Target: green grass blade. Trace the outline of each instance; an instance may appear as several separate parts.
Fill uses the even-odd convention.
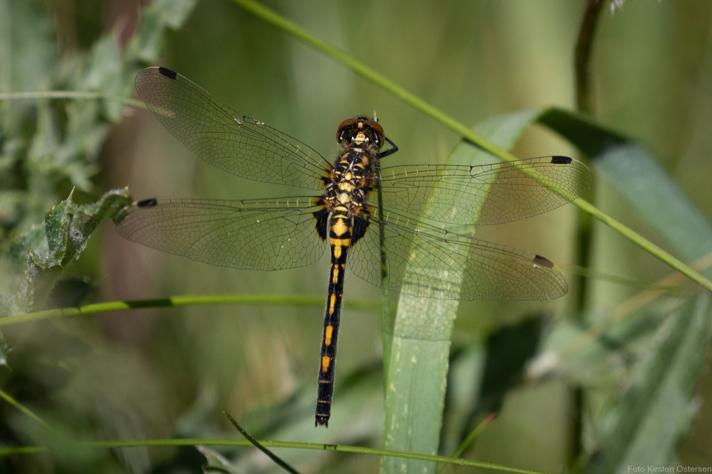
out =
[[[19,411],[28,417],[45,427],[50,426],[42,418],[29,408],[17,400],[8,393],[0,389],[0,398],[17,409]]]
[[[163,298],[136,300],[122,300],[93,303],[77,307],[70,307],[56,308],[15,315],[0,316],[0,327],[40,321],[50,319],[84,315],[83,316],[136,309],[201,305],[233,304],[254,305],[297,306],[312,306],[319,307],[323,306],[323,296],[282,295],[272,294],[218,294],[216,295],[179,295]],[[381,304],[377,301],[361,301],[352,299],[343,303],[346,308],[362,310],[377,310]]]
[[[702,355],[712,339],[712,309],[708,295],[701,295],[678,313],[664,322],[653,342],[655,346],[650,348],[625,395],[608,414],[600,438],[603,444],[600,448],[600,454],[588,468],[588,472],[596,473],[625,472],[628,466],[665,466],[675,462],[675,448],[681,435],[687,432],[694,410],[692,395],[704,363]]]
[[[451,333],[459,302],[421,298],[403,293],[400,297],[393,332],[390,356],[387,366],[385,448],[430,453],[437,453],[440,436],[449,359]],[[478,130],[503,148],[512,146],[523,131],[537,115],[537,111],[526,111],[490,120],[478,126]],[[387,458],[382,462],[382,472],[435,472],[436,464],[419,461]],[[494,161],[493,157],[466,143],[462,143],[454,150],[449,159],[450,163],[462,163],[477,164]],[[458,202],[464,209],[457,212],[471,212],[474,218],[480,210],[470,202]],[[448,279],[456,281],[459,276],[452,275],[452,268],[438,268],[437,262],[432,262],[426,267],[449,273]],[[428,219],[433,211],[426,207],[421,217]],[[413,267],[406,269],[406,275],[410,271],[423,272]]]
[[[318,451],[327,451],[374,456],[399,457],[432,461],[430,462],[481,469],[487,472],[502,472],[516,474],[546,474],[542,471],[518,468],[492,463],[416,453],[392,451],[358,446],[302,442],[258,440],[264,446],[270,448],[300,449]],[[253,447],[252,443],[246,440],[238,440],[230,438],[165,438],[163,439],[138,439],[87,441],[76,441],[75,445],[82,448],[107,449],[138,447],[165,447],[198,446]],[[0,458],[10,456],[41,454],[51,452],[47,446],[34,445],[30,446],[6,446],[0,447]]]
[[[224,414],[235,428],[249,441],[258,449],[263,452],[266,456],[285,471],[294,474],[298,474],[298,471],[291,466],[273,452],[265,447],[236,421],[228,412],[224,411]]]

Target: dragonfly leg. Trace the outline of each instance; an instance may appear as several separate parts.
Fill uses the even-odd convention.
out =
[[[384,136],[385,141],[392,147],[388,149],[378,153],[378,158],[380,159],[390,155],[397,152],[399,149],[397,145],[391,140],[387,137]]]

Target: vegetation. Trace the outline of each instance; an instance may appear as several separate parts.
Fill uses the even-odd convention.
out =
[[[712,466],[709,354],[712,335],[712,239],[709,150],[711,5],[706,2],[549,1],[469,2],[416,5],[409,2],[289,2],[157,0],[137,10],[127,2],[52,2],[0,0],[0,459],[4,472],[371,472],[631,472],[639,466]],[[221,269],[158,253],[119,239],[111,223],[131,201],[151,196],[254,197],[286,194],[278,187],[242,181],[199,166],[144,113],[145,105],[132,97],[133,77],[142,68],[156,63],[178,70],[239,110],[304,140],[328,156],[334,151],[333,133],[341,118],[374,110],[400,149],[392,163],[468,163],[544,155],[572,155],[588,163],[596,179],[569,208],[493,230],[498,241],[547,255],[569,275],[569,296],[551,303],[436,302],[379,292],[348,275],[333,418],[327,430],[313,428],[316,360],[326,282],[325,264],[291,271],[261,273]]]

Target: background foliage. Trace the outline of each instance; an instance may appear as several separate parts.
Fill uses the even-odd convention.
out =
[[[129,200],[126,184],[135,198],[173,196],[246,197],[284,194],[284,190],[237,180],[200,166],[128,98],[134,74],[143,66],[160,63],[187,75],[223,101],[305,141],[328,156],[335,151],[334,128],[344,117],[376,110],[386,130],[401,148],[393,163],[441,163],[462,152],[459,137],[388,93],[230,2],[160,0],[144,6],[130,1],[0,1],[0,315],[107,300],[218,293],[313,295],[315,304],[200,306],[140,310],[5,326],[0,343],[0,443],[5,446],[44,445],[51,453],[23,456],[4,451],[0,466],[11,472],[196,472],[207,460],[230,472],[279,472],[263,455],[243,448],[168,448],[94,449],[68,440],[238,437],[221,412],[226,409],[258,438],[412,449],[451,455],[473,429],[477,430],[461,456],[506,466],[548,471],[624,472],[629,465],[712,465],[709,354],[712,314],[706,293],[669,275],[671,270],[610,230],[569,208],[497,229],[498,240],[548,256],[570,271],[571,295],[552,304],[460,304],[454,331],[443,347],[450,355],[443,413],[432,411],[443,427],[411,426],[405,434],[384,426],[384,386],[381,317],[371,302],[381,293],[349,276],[345,300],[362,304],[346,308],[340,346],[335,413],[329,430],[314,430],[312,410],[325,264],[294,271],[260,273],[223,270],[164,255],[120,240],[109,223],[96,227]],[[270,2],[265,3],[320,38],[344,50],[467,124],[496,124],[513,140],[518,157],[565,153],[589,162],[597,177],[590,197],[599,207],[709,275],[712,199],[707,181],[712,172],[712,136],[707,131],[712,112],[712,4],[703,0],[631,1],[613,12],[604,4],[593,41],[588,119],[575,114],[574,49],[587,2],[510,0],[506,2]],[[283,449],[278,453],[304,472],[369,472],[379,469],[378,457]],[[405,395],[433,388],[434,380],[424,380]],[[397,460],[379,465],[384,473],[404,466]],[[434,464],[410,465],[432,473]],[[573,262],[587,266],[581,279]]]

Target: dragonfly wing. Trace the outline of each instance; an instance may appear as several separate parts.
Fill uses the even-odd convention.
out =
[[[152,248],[214,265],[241,269],[270,270],[293,268],[313,263],[321,257],[326,247],[317,234],[313,212],[321,208],[313,204],[313,198],[235,200],[177,199],[163,201],[152,199],[142,201],[131,207],[117,222],[118,232],[124,237]]]
[[[537,255],[532,255],[507,247],[461,234],[455,234],[445,229],[417,222],[406,216],[390,212],[384,218],[386,262],[390,285],[393,290],[424,297],[442,299],[483,300],[546,300],[558,298],[566,294],[567,288],[566,280],[548,259]],[[380,287],[380,216],[372,219],[365,236],[354,245],[349,255],[349,268],[359,277]]]
[[[406,165],[382,168],[381,174],[384,208],[419,217],[428,205],[432,218],[438,222],[456,224],[499,224],[537,215],[557,208],[573,200],[590,181],[588,168],[582,163],[567,157],[555,156],[532,158],[518,161],[479,165]],[[537,174],[563,191],[565,195],[558,194],[534,178],[531,174]]]
[[[326,175],[329,164],[320,154],[307,145],[257,120],[237,114],[227,107],[217,103],[208,92],[185,77],[166,68],[150,67],[138,73],[135,82],[138,97],[144,101],[157,118],[166,128],[201,160],[234,175],[257,181],[289,185],[311,189],[323,188],[320,177]]]

